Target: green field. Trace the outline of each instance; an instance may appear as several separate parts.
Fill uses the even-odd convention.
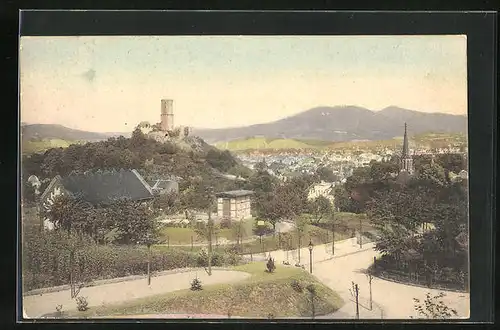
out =
[[[70,141],[59,139],[43,139],[45,140],[33,141],[23,141],[21,144],[21,149],[23,154],[28,154],[42,152],[52,148],[58,148],[60,147],[65,148],[72,144],[81,144],[86,142],[78,141]]]
[[[172,245],[187,245],[192,243],[200,243],[206,241],[201,237],[199,237],[194,229],[188,227],[186,228],[165,226],[160,229],[160,236],[159,240],[163,243],[168,243]],[[217,237],[231,241],[236,241],[236,233],[233,229],[229,228],[225,228],[217,230]],[[249,221],[243,221],[241,229],[242,239],[247,239],[253,236],[252,230],[253,224],[253,220]]]
[[[246,272],[252,274],[248,279],[232,284],[219,284],[204,287],[202,291],[191,291],[187,282],[186,289],[165,294],[131,300],[123,304],[94,307],[84,312],[70,312],[65,317],[92,317],[101,316],[112,317],[155,314],[182,313],[197,314],[210,314],[240,316],[251,318],[266,318],[271,314],[275,317],[312,317],[312,307],[310,294],[306,287],[312,284],[317,292],[314,302],[315,315],[323,315],[332,313],[339,309],[344,303],[338,294],[318,281],[312,276],[300,268],[277,265],[274,273],[265,272],[266,267],[264,262],[258,262],[234,267],[234,270]],[[294,287],[290,284],[294,281],[300,285]]]
[[[309,139],[276,139],[261,137],[250,137],[250,138],[234,140],[225,142],[219,142],[215,144],[216,147],[223,150],[237,151],[252,150],[291,149],[326,149],[330,150],[345,149],[349,149],[357,147],[361,148],[390,147],[401,144],[402,137],[393,139],[373,141],[350,141],[340,142]],[[451,143],[460,144],[467,144],[467,138],[464,134],[456,133],[426,133],[410,137],[410,141],[419,146],[430,147],[444,147]]]

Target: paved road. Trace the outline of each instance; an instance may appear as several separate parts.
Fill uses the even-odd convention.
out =
[[[314,264],[313,273],[318,279],[339,293],[346,303],[333,317],[354,318],[355,314],[355,304],[350,301],[352,297],[349,291],[352,286],[352,281],[358,284],[360,290],[359,294],[361,304],[368,307],[369,295],[369,287],[368,278],[363,272],[373,261],[373,257],[377,255],[376,251],[366,250],[361,252]],[[397,283],[373,278],[372,283],[372,292],[373,300],[379,308],[375,308],[372,312],[360,307],[360,314],[362,318],[405,319],[412,317],[417,318],[414,308],[413,298],[424,300],[427,291],[433,295],[442,291]],[[450,307],[456,309],[461,318],[469,318],[469,294],[445,291],[446,297],[442,300]]]
[[[364,244],[362,249],[350,239],[343,241],[337,242],[335,246],[335,257],[331,256],[331,244],[321,245],[313,247],[313,275],[340,295],[346,303],[335,313],[317,318],[326,319],[355,319],[355,305],[350,291],[353,281],[359,285],[360,319],[408,319],[412,317],[418,317],[415,312],[413,298],[424,299],[427,291],[434,295],[441,291],[397,283],[376,278],[372,279],[372,294],[375,308],[369,311],[369,286],[367,277],[363,272],[369,267],[377,253],[373,248],[373,243]],[[89,305],[92,306],[116,302],[188,288],[189,282],[196,276],[195,272],[190,272],[157,277],[153,278],[151,288],[147,287],[144,279],[133,281],[110,284],[82,289],[81,295],[89,297]],[[54,312],[56,304],[63,304],[63,309],[75,308],[75,303],[70,298],[69,290],[39,296],[24,297],[24,303],[28,316],[35,317]],[[249,274],[231,271],[222,271],[214,270],[213,277],[208,277],[204,271],[200,270],[197,274],[205,285],[224,282],[228,283],[245,279]],[[446,292],[446,297],[442,300],[450,307],[456,309],[461,318],[469,318],[469,294],[452,292]],[[260,257],[264,258],[270,254],[278,264],[287,259],[286,251],[273,251]],[[309,260],[309,253],[308,248],[301,249],[302,261],[307,271],[310,265],[303,261],[305,256]],[[298,260],[298,254],[289,252],[288,259],[292,265]]]
[[[134,299],[186,289],[190,288],[190,283],[196,276],[200,279],[203,285],[208,285],[220,283],[231,283],[239,281],[249,277],[249,273],[235,271],[217,270],[212,270],[212,276],[208,276],[204,269],[196,271],[184,272],[152,277],[150,286],[147,285],[147,280],[143,279],[120,282],[82,288],[79,295],[87,298],[90,307],[106,304],[114,304]],[[28,318],[37,318],[45,314],[56,312],[56,305],[63,305],[62,311],[75,310],[76,306],[75,300],[70,298],[70,290],[64,290],[62,291],[23,297],[23,305],[25,313]]]

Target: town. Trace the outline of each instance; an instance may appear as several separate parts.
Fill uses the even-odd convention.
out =
[[[207,144],[187,127],[174,125],[173,101],[162,99],[160,123],[139,122],[130,138],[114,137],[104,141],[72,145],[23,156],[23,310],[27,318],[80,318],[84,317],[157,318],[324,318],[336,319],[433,318],[468,317],[467,220],[467,168],[466,147],[454,144],[441,148],[409,149],[412,142],[408,134],[411,124],[403,123],[402,140],[392,148],[378,147],[337,150],[255,150],[232,153]]]

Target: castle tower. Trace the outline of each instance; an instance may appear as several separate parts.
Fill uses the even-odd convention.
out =
[[[411,175],[414,171],[413,164],[413,160],[410,154],[409,150],[409,146],[407,134],[407,125],[405,122],[405,127],[403,143],[403,147],[401,156],[400,167],[400,172],[404,171]]]
[[[161,102],[161,127],[162,131],[172,131],[174,127],[174,123],[173,104],[173,100],[167,99],[162,99]]]

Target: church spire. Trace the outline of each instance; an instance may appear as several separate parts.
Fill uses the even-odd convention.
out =
[[[400,172],[402,171],[406,172],[411,175],[413,174],[414,170],[413,165],[413,161],[409,151],[409,146],[407,132],[407,125],[405,122],[405,127],[403,143],[403,147],[401,157],[400,168]]]
[[[404,137],[403,142],[402,158],[405,158],[410,156],[409,151],[408,139],[407,134],[407,124],[405,123]]]

